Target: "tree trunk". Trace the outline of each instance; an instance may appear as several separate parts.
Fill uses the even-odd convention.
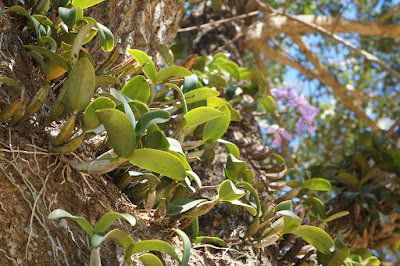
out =
[[[104,214],[111,211],[135,213],[135,206],[129,203],[107,176],[91,176],[78,173],[62,162],[60,155],[49,152],[49,129],[46,133],[33,129],[28,123],[17,127],[8,128],[1,126],[0,139],[0,265],[81,265],[88,264],[90,255],[90,245],[89,238],[77,224],[71,220],[60,220],[50,221],[47,217],[51,210],[61,208],[75,215],[84,217],[93,225]],[[128,48],[137,48],[154,55],[156,43],[170,44],[174,38],[183,9],[184,0],[152,1],[118,1],[110,0],[89,9],[90,15],[110,28],[115,34],[116,39],[122,41],[124,51]],[[25,87],[31,99],[44,79],[43,71],[37,63],[31,59],[23,46],[31,41],[21,36],[21,29],[27,22],[25,18],[15,13],[10,12],[0,17],[2,57],[10,59],[12,63],[0,62],[1,76],[14,79]],[[119,265],[125,253],[122,248],[110,241],[106,241],[101,247],[103,265]],[[150,237],[144,223],[138,223],[134,236],[140,239],[152,238],[159,239],[164,237],[153,231]],[[7,86],[2,85],[0,92],[0,111],[15,97],[12,91],[7,90]],[[53,91],[41,111],[48,113],[54,99]],[[88,145],[83,146],[75,154],[92,154],[94,149]],[[1,10],[16,4],[19,1],[0,1]],[[104,58],[97,43],[93,48],[95,59]],[[117,227],[132,233],[132,228],[123,222]],[[164,64],[158,60],[158,65]]]

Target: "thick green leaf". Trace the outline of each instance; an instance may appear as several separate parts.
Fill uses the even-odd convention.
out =
[[[182,91],[185,93],[186,93],[197,88],[198,82],[198,78],[196,74],[193,74],[189,76],[185,76],[184,79],[183,87]]]
[[[346,258],[341,250],[335,249],[332,253],[326,254],[320,253],[322,252],[317,252],[317,260],[319,265],[328,266],[342,266],[345,259]]]
[[[126,85],[122,88],[121,93],[122,94],[129,97],[130,99],[135,100],[135,99],[140,101],[144,103],[147,101],[150,96],[150,88],[148,83],[145,78],[141,75],[138,75],[130,80]]]
[[[221,63],[220,68],[232,76],[236,79],[239,80],[240,78],[240,72],[239,68],[237,64],[233,62],[226,62],[222,64]]]
[[[225,114],[218,110],[212,108],[206,107],[199,107],[190,111],[186,114],[184,116],[184,123],[185,127],[187,127],[196,126],[209,121],[211,120],[225,115]]]
[[[117,90],[113,88],[112,87],[110,91],[112,95],[113,96],[120,101],[123,105],[123,110],[125,114],[126,114],[130,121],[134,128],[136,125],[136,121],[135,116],[133,112],[133,108],[131,108],[131,106],[128,102],[125,96],[123,95]],[[118,105],[117,108],[118,110]]]
[[[99,3],[105,1],[103,0],[73,0],[72,3],[73,6],[78,6],[82,8],[83,9],[93,6]]]
[[[284,218],[285,229],[286,231],[290,229],[294,228],[300,225],[302,222],[301,218],[299,217],[291,211],[289,210],[280,210],[282,211],[277,211],[277,214],[282,215]]]
[[[69,73],[67,80],[64,85],[67,89],[67,101],[74,113],[82,112],[88,105],[94,93],[95,85],[95,75],[93,66],[87,58],[80,58]]]
[[[185,92],[185,96],[187,104],[188,104],[204,100],[210,98],[215,97],[220,95],[220,93],[216,90],[208,88],[202,88],[198,89],[192,90],[186,93]]]
[[[147,130],[147,132],[144,146],[145,148],[164,149],[169,149],[170,145],[164,133],[160,131],[160,129],[156,126],[158,125],[153,124],[152,126],[151,124]]]
[[[178,256],[173,248],[167,243],[163,241],[159,240],[143,240],[145,241],[138,242],[131,246],[127,252],[126,257],[131,257],[133,254],[145,251],[157,251],[166,253],[170,255],[179,262],[181,262]]]
[[[281,211],[282,210],[286,210],[293,211],[293,209],[292,202],[289,200],[285,201],[284,201],[278,204],[275,208],[275,212]]]
[[[70,213],[60,209],[56,209],[49,214],[48,219],[49,219],[70,218],[74,220],[75,222],[79,224],[82,229],[90,236],[88,237],[92,237],[94,233],[93,228],[87,220],[82,217],[76,216],[71,215]]]
[[[96,111],[102,123],[106,129],[111,145],[116,153],[121,157],[126,158],[132,153],[136,146],[136,134],[131,122],[127,116],[122,112],[118,110],[114,109],[104,109]]]
[[[43,44],[47,43],[50,44],[51,48],[50,49],[51,52],[56,52],[57,50],[57,45],[56,41],[52,38],[47,36],[44,36],[40,38],[39,41]]]
[[[335,248],[338,249],[343,252],[345,258],[347,258],[350,254],[350,249],[338,238],[337,238],[334,240]]]
[[[221,139],[219,139],[218,142],[224,144],[226,150],[228,154],[230,153],[236,158],[240,158],[240,152],[237,146],[231,142]]]
[[[307,242],[312,245],[319,251],[324,254],[329,254],[329,253],[334,251],[335,247],[333,241],[329,235],[324,231],[321,229],[317,227],[305,225],[300,225],[289,232],[297,235],[301,237]]]
[[[207,142],[215,142],[224,135],[230,123],[230,113],[229,109],[227,105],[222,106],[217,109],[226,115],[222,116],[209,121],[207,123],[205,126],[203,133],[203,140]]]
[[[128,250],[133,244],[134,246],[134,241],[130,235],[125,231],[120,229],[114,229],[106,233],[102,232],[94,234],[91,240],[91,244],[92,248],[98,248],[105,239],[109,239],[119,244],[126,250]]]
[[[276,103],[275,105],[275,100],[270,96],[265,96],[257,99],[257,102],[261,104],[265,110],[266,111],[269,113],[274,114],[277,110]]]
[[[321,200],[316,197],[309,197],[305,199],[304,200],[305,204],[309,205],[314,212],[315,213],[319,215],[322,219],[325,219],[326,217],[326,210]]]
[[[23,15],[28,18],[33,25],[34,27],[38,38],[40,39],[41,37],[46,35],[46,31],[44,27],[41,25],[39,21],[32,16],[21,6],[16,5],[14,6],[8,8],[8,9],[0,11],[0,16],[7,12],[15,12],[20,14]]]
[[[96,128],[101,125],[101,122],[96,112],[97,110],[104,109],[111,109],[115,108],[116,104],[110,99],[105,97],[99,97],[89,104],[85,110],[83,117],[83,126],[85,131],[92,130]]]
[[[147,54],[139,50],[133,49],[127,50],[127,52],[133,56],[140,64],[142,67],[145,63],[146,64],[143,68],[143,71],[147,77],[148,78],[152,81],[153,81],[155,77],[157,72],[154,64]]]
[[[192,223],[192,239],[198,237],[199,231],[199,220],[197,216],[194,221]]]
[[[96,88],[102,86],[106,86],[119,84],[121,83],[120,80],[110,75],[100,75],[95,77],[95,86]]]
[[[216,237],[215,237],[199,236],[201,237],[196,237],[195,241],[192,243],[198,243],[209,244],[220,247],[225,247],[226,249],[227,245],[226,242],[220,238]]]
[[[175,152],[179,153],[184,154],[182,147],[179,141],[173,138],[167,137],[167,139],[170,145],[169,150],[175,151]]]
[[[257,214],[257,209],[250,205],[240,200],[234,200],[229,202],[234,205],[243,207],[249,211],[251,215],[256,216]]]
[[[179,199],[168,203],[167,208],[167,214],[170,215],[177,215],[186,212],[202,203],[208,201],[205,199]]]
[[[235,181],[242,177],[245,173],[247,168],[247,163],[244,161],[237,159],[233,154],[229,154],[225,168],[225,173],[228,178],[233,181]]]
[[[329,191],[333,188],[332,187],[330,183],[327,179],[321,178],[313,178],[306,180],[303,184],[303,188],[304,188],[321,191]]]
[[[178,181],[184,180],[186,176],[186,170],[183,164],[180,159],[170,153],[164,151],[153,149],[136,149],[134,153],[130,158],[130,162],[133,164],[150,171],[167,176]]]
[[[168,66],[172,66],[174,63],[174,55],[170,48],[167,46],[163,44],[157,44],[156,46],[156,50],[160,53],[164,60],[167,64]]]
[[[169,79],[174,78],[178,78],[192,75],[192,72],[183,67],[177,66],[171,66],[161,70],[155,75],[154,80],[152,80],[154,83],[158,83],[163,82]]]
[[[349,213],[349,211],[343,211],[336,213],[332,215],[325,219],[325,222],[329,222],[334,220],[348,215]]]
[[[115,220],[120,219],[124,219],[129,222],[132,227],[136,224],[136,220],[132,215],[125,213],[109,212],[105,214],[104,214],[96,224],[94,228],[94,233],[100,233],[104,232],[113,224]]]
[[[218,189],[218,199],[222,201],[231,201],[239,199],[245,195],[245,192],[237,188],[231,180],[224,180],[226,181],[222,182]]]
[[[206,85],[210,87],[215,87],[222,90],[226,88],[228,85],[227,81],[220,75],[218,74],[207,74],[207,79],[208,77],[209,83]]]
[[[83,25],[79,30],[75,38],[74,39],[71,49],[69,61],[72,66],[77,62],[82,46],[92,30],[94,23],[90,23]]]
[[[113,34],[108,28],[103,25],[99,23],[96,23],[96,26],[99,32],[100,36],[102,49],[105,51],[110,51],[113,49],[114,45],[114,38]]]
[[[240,182],[238,182],[235,186],[238,188],[242,186],[247,190],[249,191],[251,196],[255,199],[257,207],[257,216],[260,216],[261,214],[261,206],[258,194],[254,187],[249,183],[244,181]]]
[[[0,77],[0,82],[3,83],[5,83],[10,86],[14,87],[17,91],[21,93],[22,92],[22,88],[20,84],[16,81],[12,79],[8,78],[6,78],[2,77],[1,79]]]
[[[191,244],[190,240],[186,234],[186,233],[181,230],[177,229],[173,229],[180,237],[182,239],[183,245],[183,254],[181,262],[181,266],[187,266],[189,261],[190,256]]]
[[[145,131],[150,125],[155,124],[163,123],[167,122],[170,118],[171,117],[169,113],[163,110],[154,110],[144,114],[142,117],[140,117],[137,123],[135,130],[136,130],[136,134],[139,135]]]
[[[38,45],[25,45],[25,47],[42,55],[48,58],[55,63],[64,69],[68,71],[72,70],[71,69],[71,67],[67,60],[66,60],[61,56],[45,48],[37,46]]]
[[[337,179],[338,179],[344,182],[352,187],[357,187],[357,186],[359,183],[359,181],[357,177],[352,174],[345,172],[341,172],[337,175]]]
[[[76,7],[71,9],[69,8],[59,7],[58,11],[60,16],[63,21],[67,26],[72,27],[75,25],[77,17],[77,12],[80,7]]]
[[[149,254],[144,254],[139,257],[138,259],[142,262],[144,266],[163,266],[163,264],[161,260],[156,256],[152,254],[148,253]]]
[[[174,89],[177,91],[181,98],[183,111],[183,114],[186,114],[188,111],[187,102],[186,104],[186,99],[181,89],[176,85],[172,83],[165,83],[165,85]]]

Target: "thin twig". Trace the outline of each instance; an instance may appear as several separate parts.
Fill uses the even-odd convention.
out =
[[[180,29],[179,28],[178,33],[183,32],[198,30],[214,26],[225,23],[240,19],[246,18],[258,15],[259,13],[258,9],[257,11],[253,11],[249,13],[240,15],[234,17],[223,19],[216,21],[211,22],[197,26],[193,26],[185,28]]]

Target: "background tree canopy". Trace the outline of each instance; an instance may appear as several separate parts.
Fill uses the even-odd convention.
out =
[[[71,264],[110,265],[140,263],[147,265],[206,265],[231,264],[267,265],[377,265],[400,260],[400,96],[400,59],[398,54],[400,33],[400,6],[398,1],[352,1],[176,0],[172,1],[60,0],[0,1],[1,50],[0,61],[0,145],[0,238],[1,264]],[[112,225],[118,218],[128,222]]]

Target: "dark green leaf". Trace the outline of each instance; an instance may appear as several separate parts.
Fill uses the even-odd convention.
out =
[[[190,240],[186,234],[181,230],[177,229],[173,229],[180,237],[182,239],[183,245],[183,254],[181,262],[181,266],[187,266],[189,261],[190,256],[191,244]]]
[[[237,146],[231,142],[221,139],[219,139],[218,142],[224,144],[226,150],[228,154],[230,153],[236,158],[240,158],[240,152]]]
[[[96,23],[96,26],[99,32],[102,46],[102,49],[105,51],[110,51],[113,49],[114,45],[114,38],[113,34],[108,28],[103,25],[99,23]]]
[[[42,55],[48,58],[61,67],[66,70],[69,71],[71,70],[71,67],[69,63],[61,56],[45,48],[34,45],[25,45],[25,47]]]
[[[235,181],[242,177],[244,174],[247,168],[247,163],[244,161],[237,159],[233,154],[229,154],[228,157],[225,169],[225,173],[228,178],[233,181]]]
[[[77,16],[77,10],[81,7],[76,7],[71,9],[69,8],[59,7],[58,11],[60,15],[61,18],[67,26],[72,27],[75,25]]]
[[[179,199],[168,203],[167,208],[167,214],[170,215],[177,215],[186,212],[202,203],[208,201],[205,199]]]
[[[93,66],[87,58],[83,58],[78,60],[69,73],[68,78],[64,85],[67,89],[67,99],[70,106],[74,113],[82,112],[88,105],[94,93],[95,85],[95,75]]]
[[[111,109],[115,108],[115,103],[111,100],[109,98],[103,97],[99,97],[89,104],[86,109],[83,116],[83,123],[84,129],[85,131],[94,129],[101,125],[101,122],[96,112],[97,110],[104,109]]]
[[[120,156],[124,158],[128,158],[136,146],[136,135],[133,127],[131,122],[127,116],[119,110],[113,109],[103,109],[97,111],[99,117],[101,121],[104,125],[108,134],[109,140],[115,152]]]
[[[278,204],[275,208],[275,212],[281,211],[282,210],[286,210],[293,211],[292,202],[289,200],[285,201],[284,201]]]
[[[136,130],[136,134],[139,135],[145,131],[151,124],[156,124],[163,123],[167,122],[170,118],[171,117],[169,113],[165,111],[161,110],[154,110],[144,114],[142,117],[140,117],[137,123],[135,130]]]
[[[120,80],[110,75],[100,75],[95,77],[95,86],[96,88],[102,86],[106,86],[120,84]]]
[[[192,74],[192,75],[184,77],[184,82],[182,91],[185,93],[186,93],[193,90],[197,88],[198,82],[198,78],[196,74]]]

